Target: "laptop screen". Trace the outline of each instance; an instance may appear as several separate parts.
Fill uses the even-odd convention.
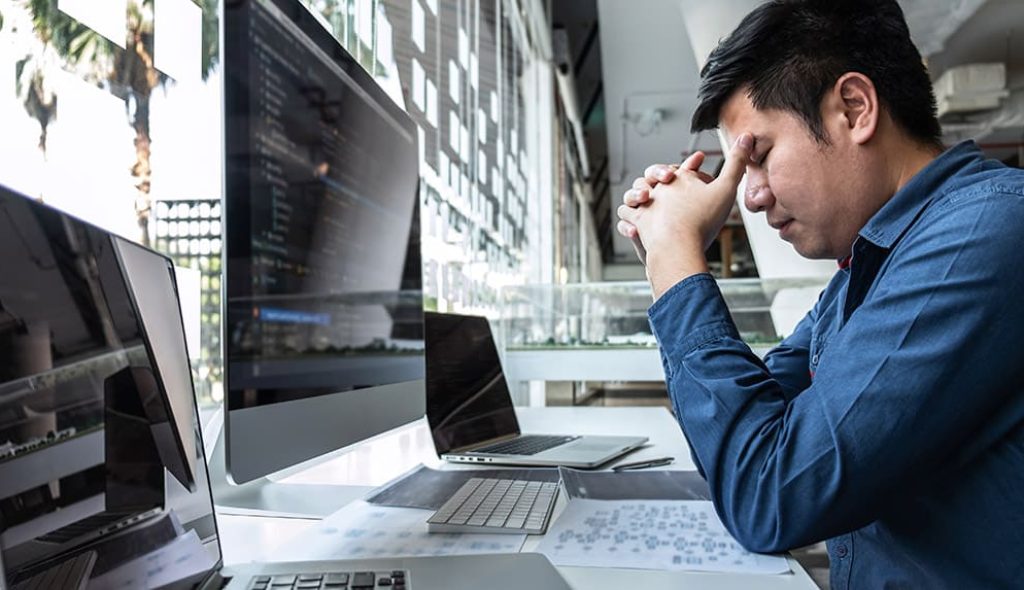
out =
[[[484,317],[426,312],[425,320],[427,416],[436,450],[440,454],[502,436],[519,433],[519,427],[488,320]]]
[[[173,545],[176,559],[191,552],[194,564],[208,565],[220,561],[216,530],[174,279],[170,260],[0,186],[0,355],[0,554],[9,586],[89,553],[89,578],[117,574],[128,561]],[[158,328],[147,320],[157,316],[163,320]],[[184,577],[195,581],[199,565]]]

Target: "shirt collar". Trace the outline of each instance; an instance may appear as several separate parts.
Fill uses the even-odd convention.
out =
[[[916,174],[907,184],[894,194],[858,233],[865,239],[882,248],[890,249],[909,227],[924,207],[940,194],[944,184],[953,176],[966,166],[984,158],[983,154],[974,141],[968,140],[955,145],[941,154]]]

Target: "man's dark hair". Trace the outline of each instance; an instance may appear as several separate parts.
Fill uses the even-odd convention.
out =
[[[794,113],[804,121],[815,139],[822,144],[830,143],[821,120],[821,101],[841,75],[848,72],[860,72],[872,80],[881,104],[898,126],[911,137],[926,145],[941,146],[941,134],[931,82],[921,56],[911,39],[902,10],[895,0],[774,0],[760,6],[745,17],[737,28],[714,49],[702,71],[698,102],[692,121],[692,133],[718,127],[721,108],[736,90],[745,87],[754,107],[759,110],[777,109]]]

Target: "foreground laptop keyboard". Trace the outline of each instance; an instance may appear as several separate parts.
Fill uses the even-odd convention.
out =
[[[342,572],[295,574],[285,574],[256,576],[250,581],[249,590],[368,590],[372,588],[394,590],[411,590],[408,580],[407,572],[402,569],[392,571],[368,572]]]
[[[514,455],[533,455],[575,440],[580,437],[559,435],[552,436],[544,435],[524,435],[510,441],[498,443],[473,450],[473,453],[480,453]]]
[[[520,480],[485,478],[471,478],[428,519],[428,531],[450,533],[483,533],[542,534],[546,531],[558,489],[558,483]]]
[[[12,590],[50,590],[58,588],[64,590],[79,590],[85,588],[97,558],[97,551],[85,551],[26,580],[11,585]]]

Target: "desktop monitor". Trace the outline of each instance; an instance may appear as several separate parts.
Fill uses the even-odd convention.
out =
[[[395,104],[299,0],[241,0],[225,3],[223,19],[225,90],[225,290],[224,331],[226,408],[225,417],[227,471],[233,483],[247,482],[420,418],[424,413],[424,362],[421,259],[419,237],[417,128],[407,114]]]

